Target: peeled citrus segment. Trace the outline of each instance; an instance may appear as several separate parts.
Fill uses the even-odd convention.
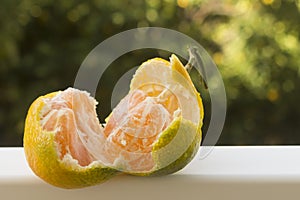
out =
[[[110,146],[118,146],[117,152],[113,154],[115,157],[110,156],[113,164],[112,166],[120,170],[127,171],[146,171],[150,170],[155,166],[151,157],[152,146],[153,142],[157,140],[158,136],[170,123],[173,117],[169,110],[163,105],[167,100],[160,102],[162,99],[156,97],[161,93],[154,94],[156,93],[148,94],[139,89],[131,92],[120,102],[114,110],[107,123],[104,132],[108,140]],[[121,161],[122,161],[120,167],[116,161]]]
[[[53,93],[40,97],[32,103],[27,115],[25,124],[24,143],[25,154],[28,162],[33,171],[40,177],[49,183],[64,188],[75,188],[98,184],[106,180],[115,175],[117,171],[111,168],[106,167],[101,161],[95,159],[94,155],[90,152],[92,148],[97,148],[103,138],[103,129],[99,122],[95,111],[96,101],[85,92],[70,88],[67,90]]]
[[[199,94],[196,90],[187,72],[177,57],[173,55],[170,62],[159,58],[152,59],[142,64],[136,72],[131,82],[129,94],[122,100],[112,112],[108,119],[104,132],[112,146],[117,146],[117,152],[112,153],[110,158],[112,163],[112,167],[125,172],[138,175],[159,175],[172,173],[182,168],[192,159],[199,147],[201,139],[201,130],[203,114],[202,102]]]

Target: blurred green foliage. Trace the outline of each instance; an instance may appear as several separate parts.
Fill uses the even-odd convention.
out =
[[[300,104],[300,58],[300,0],[245,0],[241,1],[233,0],[182,0],[116,1],[94,0],[87,1],[71,0],[54,1],[50,0],[2,0],[0,9],[0,146],[21,146],[23,134],[25,116],[31,102],[38,96],[73,85],[78,68],[85,57],[97,44],[111,36],[125,30],[138,27],[155,26],[170,28],[184,33],[198,41],[210,54],[218,66],[225,83],[228,100],[228,110],[224,129],[218,144],[224,145],[263,144],[300,144]],[[104,89],[97,93],[97,98],[100,103],[98,111],[102,121],[110,111],[110,98],[113,85],[123,73],[145,60],[155,56],[169,57],[170,53],[148,49],[131,52],[121,57],[105,72],[105,76],[100,82]],[[209,116],[209,100],[205,99],[207,112]],[[210,118],[206,117],[206,125]]]

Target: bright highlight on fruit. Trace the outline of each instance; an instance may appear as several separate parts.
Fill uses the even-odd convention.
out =
[[[156,58],[146,61],[139,67],[131,81],[130,91],[120,102],[108,117],[104,126],[100,124],[96,112],[97,101],[86,92],[71,88],[41,96],[33,102],[29,109],[25,123],[24,144],[24,150],[29,165],[36,175],[52,185],[64,188],[78,188],[102,183],[120,172],[141,176],[165,175],[176,172],[188,164],[196,153],[200,145],[203,114],[202,100],[195,88],[187,71],[176,56],[172,55],[169,62],[160,58]]]

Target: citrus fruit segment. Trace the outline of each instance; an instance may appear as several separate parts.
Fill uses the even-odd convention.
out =
[[[108,139],[110,146],[116,146],[117,151],[112,152],[110,156],[112,167],[130,174],[143,175],[160,175],[172,173],[182,168],[193,158],[199,147],[201,139],[201,130],[203,115],[203,111],[202,102],[199,94],[196,90],[187,72],[177,57],[172,54],[171,62],[158,58],[152,59],[142,64],[137,70],[131,82],[129,94],[119,103],[108,118],[104,133]]]
[[[101,162],[96,160],[86,147],[88,145],[93,147],[95,142],[98,145],[101,140],[103,129],[98,121],[95,110],[96,101],[86,93],[75,89],[70,88],[62,92],[56,92],[40,97],[33,102],[29,109],[26,119],[24,137],[24,149],[27,160],[31,168],[36,174],[47,182],[56,186],[66,188],[76,188],[83,187],[100,183],[115,175],[118,171],[104,166]]]

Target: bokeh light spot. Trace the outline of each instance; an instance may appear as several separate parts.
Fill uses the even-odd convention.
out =
[[[114,13],[112,16],[112,22],[117,25],[123,25],[124,23],[124,17],[121,13],[117,12],[118,13]]]
[[[151,22],[157,21],[155,20],[158,18],[158,14],[156,10],[152,9],[149,9],[146,14],[146,18]]]
[[[272,88],[268,91],[267,96],[268,100],[272,102],[276,102],[274,101],[278,100],[279,96],[278,90],[274,88]]]
[[[177,0],[177,2],[178,6],[182,8],[186,8],[189,4],[189,0]]]
[[[263,4],[267,5],[271,5],[274,1],[275,0],[262,0]]]

